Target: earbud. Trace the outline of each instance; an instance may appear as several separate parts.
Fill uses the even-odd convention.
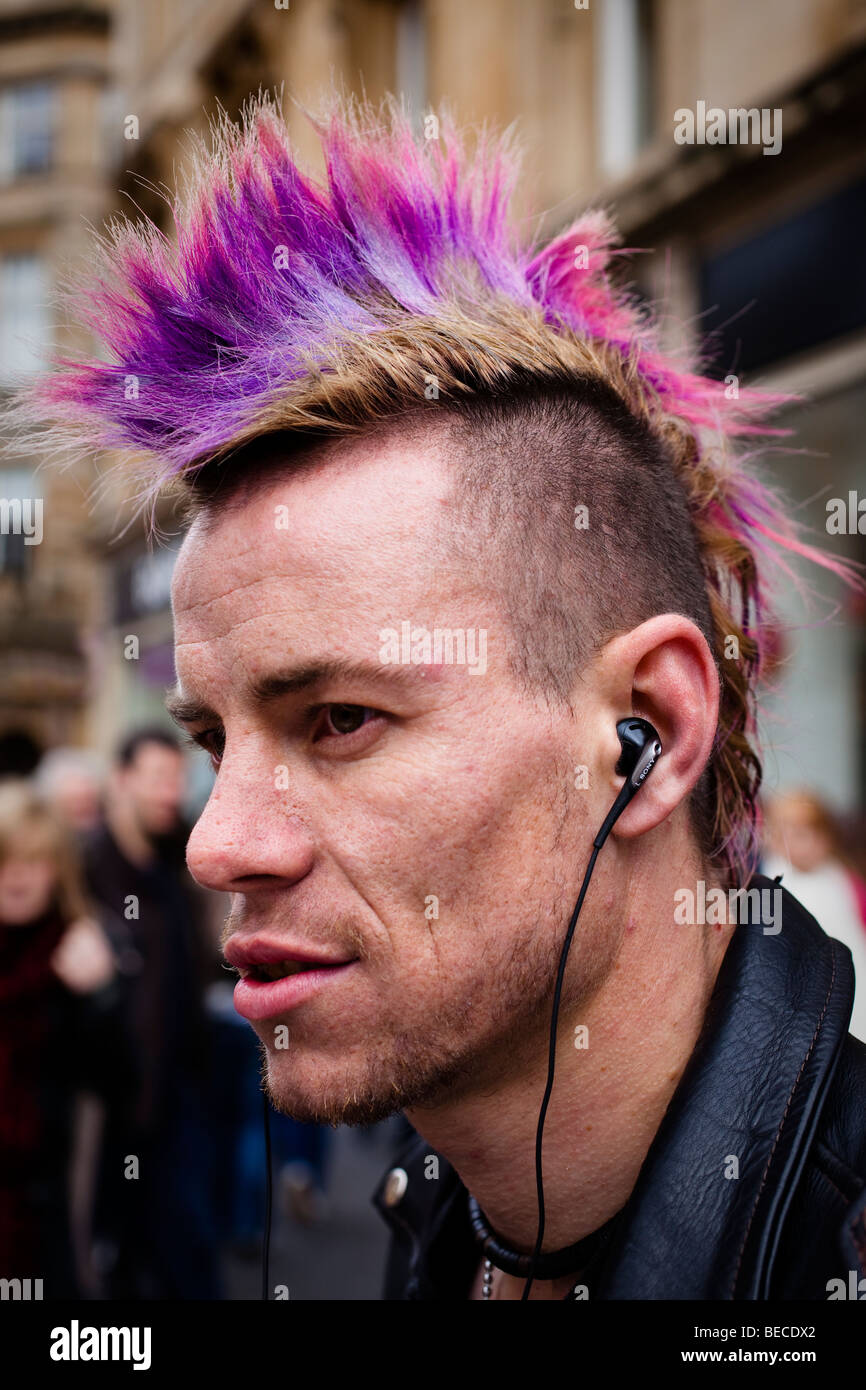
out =
[[[617,721],[617,732],[621,746],[621,754],[615,768],[616,774],[628,777],[634,773],[641,756],[648,744],[657,744],[653,757],[643,771],[645,777],[656,758],[661,754],[662,749],[660,737],[654,727],[644,719],[634,717]]]
[[[614,771],[625,776],[626,780],[593,843],[597,850],[603,844],[616,820],[643,784],[662,752],[662,744],[657,731],[649,722],[640,718],[634,717],[618,721],[617,729],[622,751]]]

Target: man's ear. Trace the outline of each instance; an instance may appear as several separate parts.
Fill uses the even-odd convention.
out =
[[[636,837],[658,826],[684,802],[696,785],[711,754],[718,724],[720,685],[718,671],[708,643],[698,627],[680,614],[656,615],[628,633],[611,640],[599,654],[598,667],[611,729],[610,788],[612,801],[622,783],[613,770],[620,754],[615,727],[617,719],[633,714],[649,720],[659,732],[664,752],[641,790],[620,817],[612,833],[624,839]]]

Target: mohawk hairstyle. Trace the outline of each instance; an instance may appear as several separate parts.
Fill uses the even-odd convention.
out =
[[[704,628],[720,671],[721,709],[715,747],[702,782],[701,844],[731,882],[745,882],[754,867],[761,766],[755,744],[754,696],[772,624],[768,603],[773,572],[790,573],[784,553],[798,553],[859,584],[854,567],[803,544],[777,498],[735,457],[730,438],[771,433],[767,412],[791,398],[726,387],[664,353],[652,318],[611,277],[617,237],[605,213],[590,211],[546,245],[522,242],[508,214],[518,166],[512,137],[480,131],[473,150],[443,111],[437,139],[417,141],[405,112],[390,98],[377,111],[369,103],[335,97],[323,117],[310,117],[322,142],[327,177],[322,185],[303,175],[294,161],[279,103],[263,96],[248,104],[238,125],[221,116],[212,129],[212,149],[199,140],[172,206],[175,236],[168,238],[154,225],[117,218],[98,242],[98,269],[67,298],[73,314],[106,345],[105,360],[57,361],[57,370],[24,396],[16,411],[29,427],[49,425],[33,442],[58,457],[117,450],[145,459],[143,500],[153,502],[164,486],[177,482],[207,498],[209,478],[242,473],[267,435],[306,440],[369,430],[437,405],[425,400],[425,385],[434,381],[443,404],[495,427],[514,401],[557,393],[604,413],[611,400],[622,419],[613,422],[635,478],[650,457],[661,458],[692,534],[683,539],[666,527],[666,545],[674,564],[680,542],[697,555]],[[584,461],[571,456],[576,502]],[[740,660],[727,659],[725,641],[737,637]]]

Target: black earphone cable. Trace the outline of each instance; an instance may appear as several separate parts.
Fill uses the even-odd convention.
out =
[[[269,1257],[272,1211],[272,1177],[271,1144],[269,1117],[269,1102],[266,1089],[262,1085],[262,1096],[263,1104],[266,1170],[266,1203],[262,1260],[262,1301],[269,1301]]]
[[[568,955],[579,915],[601,846],[595,844],[583,880],[561,953],[554,995],[549,1046],[548,1074],[546,1087],[539,1115],[536,1139],[535,1161],[538,1202],[538,1232],[529,1272],[521,1297],[521,1301],[527,1300],[535,1275],[535,1268],[544,1238],[545,1216],[542,1170],[542,1150],[544,1123],[554,1081],[558,1018],[561,992]]]
[[[536,1138],[536,1179],[539,1217],[537,1237],[521,1301],[528,1300],[544,1236],[545,1215],[542,1168],[542,1152],[544,1123],[554,1082],[558,1020],[561,992],[568,955],[575,929],[598,855],[620,815],[643,784],[662,753],[662,744],[657,732],[649,722],[640,718],[632,717],[617,722],[617,730],[623,749],[623,755],[615,770],[627,777],[593,842],[593,850],[587,866],[562,949],[554,995],[549,1044],[548,1077],[539,1116]]]

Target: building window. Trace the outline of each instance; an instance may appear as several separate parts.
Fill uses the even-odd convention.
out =
[[[599,169],[603,177],[616,178],[626,173],[653,135],[653,96],[652,81],[653,65],[652,0],[606,0],[595,11],[596,68],[597,76],[596,116]]]
[[[46,264],[40,255],[25,253],[4,256],[0,261],[0,383],[13,384],[20,376],[43,370],[51,340],[51,318],[47,300],[49,282]]]
[[[35,82],[12,85],[0,92],[0,177],[6,182],[24,175],[42,172],[50,168],[53,162],[55,127],[55,88],[51,83]]]

